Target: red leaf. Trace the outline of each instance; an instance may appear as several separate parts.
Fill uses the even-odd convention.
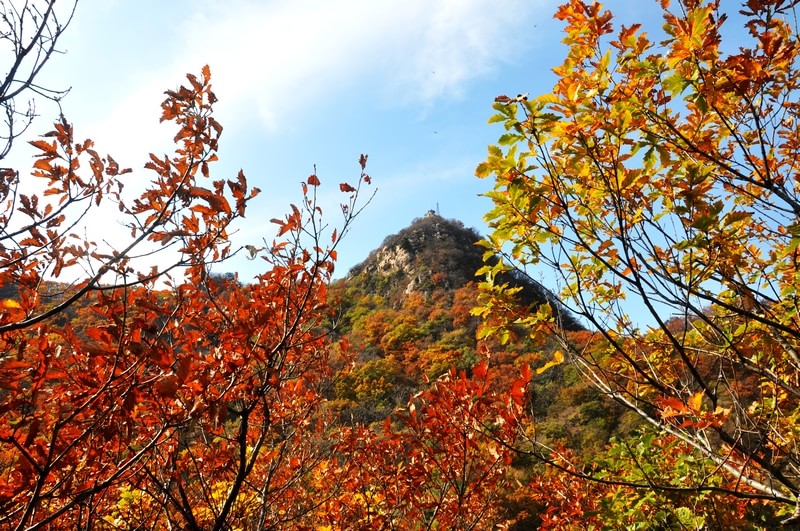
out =
[[[484,379],[486,376],[488,371],[487,368],[487,364],[485,360],[480,362],[480,363],[473,367],[472,372],[475,377],[479,379]]]
[[[320,185],[320,181],[316,175],[313,174],[308,177],[307,183],[312,186],[318,186]]]
[[[156,390],[163,396],[172,398],[176,395],[179,387],[179,382],[177,376],[173,374],[169,374],[160,379],[156,384]]]
[[[342,183],[338,186],[340,187],[340,191],[345,192],[355,192],[356,190],[354,187],[346,183]]]
[[[526,364],[522,366],[521,373],[521,377],[522,381],[526,383],[530,381],[532,377],[532,371],[530,365]]]

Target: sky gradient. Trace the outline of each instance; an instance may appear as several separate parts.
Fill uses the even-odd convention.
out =
[[[110,153],[121,165],[135,168],[131,180],[147,181],[151,177],[141,168],[150,152],[169,153],[172,130],[158,121],[164,90],[177,88],[188,72],[198,73],[204,64],[210,65],[214,89],[220,101],[215,107],[217,120],[224,126],[218,162],[212,169],[214,179],[233,177],[240,168],[262,192],[234,237],[237,246],[273,240],[277,227],[269,222],[300,200],[300,183],[317,167],[326,214],[332,223],[338,222],[338,182],[357,180],[359,154],[369,154],[368,172],[379,191],[339,249],[338,277],[365,258],[382,240],[432,209],[485,233],[482,217],[491,204],[479,195],[492,185],[474,177],[474,168],[486,155],[486,147],[502,134],[501,126],[487,126],[494,96],[528,92],[533,96],[549,91],[555,79],[551,69],[563,61],[561,23],[553,18],[558,2],[551,0],[310,0],[284,1],[232,0],[225,2],[206,0],[80,0],[74,21],[62,41],[63,54],[53,59],[40,81],[54,88],[72,87],[62,106],[79,138],[92,137],[101,153]],[[614,12],[634,20],[647,16],[652,3],[640,0],[614,0],[607,6]],[[31,134],[46,132],[58,109],[42,104]],[[226,268],[239,271],[244,281],[258,273],[259,264],[239,259]],[[20,167],[30,164],[31,153],[20,141],[9,164]],[[107,221],[92,229],[107,230]]]

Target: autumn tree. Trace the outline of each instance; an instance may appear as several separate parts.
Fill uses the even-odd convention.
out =
[[[264,260],[265,270],[252,285],[210,274],[211,268],[241,251],[229,241],[233,222],[244,217],[248,203],[257,195],[241,171],[234,179],[211,180],[222,127],[211,115],[216,97],[211,89],[209,68],[204,67],[200,76],[188,75],[188,85],[166,92],[161,119],[177,125],[173,155],[151,155],[145,167],[152,179],[141,195],[129,197],[122,192],[126,171],[110,156],[101,157],[90,140],[77,143],[72,125],[63,116],[42,139],[31,142],[38,151],[32,177],[44,184],[41,194],[22,193],[15,172],[7,172],[2,191],[3,233],[0,237],[0,289],[12,295],[3,302],[0,330],[0,527],[12,529],[37,529],[49,526],[84,528],[104,522],[125,527],[137,522],[150,528],[227,529],[234,523],[254,528],[289,521],[309,511],[315,497],[295,495],[326,456],[337,453],[337,440],[325,438],[329,420],[320,409],[322,384],[329,377],[326,290],[336,256],[335,247],[360,210],[359,191],[369,183],[365,155],[359,160],[362,172],[355,186],[343,182],[342,224],[332,231],[322,220],[316,192],[321,180],[313,174],[302,183],[303,201],[283,218],[274,218],[277,239],[248,246],[247,252]],[[129,232],[127,241],[105,248],[76,229],[89,213],[110,203]],[[74,305],[93,309],[95,320],[81,329],[58,319]],[[48,296],[52,278],[70,280],[53,301]]]
[[[792,0],[746,0],[738,14],[723,11],[731,5],[712,0],[660,1],[664,25],[647,32],[642,23],[615,28],[613,15],[596,2],[572,0],[559,7],[555,17],[565,23],[566,60],[554,70],[558,79],[551,93],[536,98],[498,96],[490,122],[501,122],[506,130],[476,173],[494,179],[488,248],[506,255],[504,263],[486,269],[490,279],[505,268],[545,268],[561,287],[562,301],[601,337],[601,348],[580,349],[563,334],[562,353],[553,360],[573,363],[598,390],[641,416],[650,444],[680,444],[696,470],[677,481],[663,467],[609,475],[611,468],[582,476],[624,483],[644,491],[714,493],[738,500],[765,500],[789,521],[800,520],[800,454],[798,448],[800,412],[798,282],[798,246],[800,239],[797,159],[800,151],[797,2]],[[512,324],[525,325],[533,335],[559,333],[558,314],[546,305],[533,312],[513,306],[513,292],[500,282],[488,285],[483,307],[488,333],[500,333]],[[531,438],[527,450],[549,460],[554,455]],[[733,27],[728,17],[735,14],[744,27]],[[628,472],[644,465],[632,458]]]
[[[243,172],[229,179],[212,179],[222,127],[216,120],[208,66],[199,75],[187,74],[188,84],[166,92],[161,119],[176,127],[172,154],[151,154],[142,171],[151,178],[140,193],[125,190],[126,180],[138,174],[99,152],[92,140],[77,141],[75,127],[61,115],[50,132],[30,144],[37,150],[33,170],[24,180],[16,167],[0,173],[0,529],[113,527],[122,529],[341,528],[474,528],[502,521],[502,512],[496,502],[507,480],[510,453],[500,440],[513,440],[523,401],[521,383],[510,396],[492,388],[485,363],[468,373],[452,370],[378,430],[355,422],[345,426],[327,400],[339,383],[355,380],[349,372],[355,355],[344,340],[336,344],[327,296],[338,244],[364,206],[363,193],[370,183],[364,154],[358,161],[361,171],[357,181],[337,186],[345,198],[338,227],[329,227],[316,194],[321,181],[315,173],[301,182],[302,200],[284,218],[273,218],[276,237],[235,247],[230,236],[259,190],[249,186]],[[57,101],[63,93],[45,91],[34,81],[66,25],[55,14],[54,2],[30,2],[2,7],[18,56],[4,89],[9,129],[6,154],[34,110],[18,113],[15,101],[28,90]],[[244,283],[234,275],[214,275],[230,257],[245,253],[265,266],[254,282]],[[97,214],[113,217],[126,233],[109,238],[86,228]],[[31,40],[25,37],[32,21],[37,29]],[[377,374],[362,371],[369,387]]]
[[[78,0],[55,4],[56,0],[27,0],[23,2],[4,2],[0,7],[0,52],[8,69],[0,82],[0,107],[4,116],[3,131],[0,135],[0,141],[4,143],[0,148],[0,159],[5,158],[11,150],[14,139],[24,133],[36,116],[35,98],[58,102],[66,95],[68,88],[52,88],[43,86],[37,79],[48,61],[59,52],[58,42],[72,20]]]
[[[356,425],[346,433],[352,458],[343,465],[342,482],[346,487],[321,505],[316,521],[327,524],[329,529],[488,529],[508,521],[499,497],[514,483],[509,473],[513,452],[508,444],[515,439],[525,400],[525,377],[516,378],[509,389],[496,388],[486,361],[481,361],[469,373],[453,368],[430,386],[413,396],[407,407],[402,408],[384,422],[382,432]]]

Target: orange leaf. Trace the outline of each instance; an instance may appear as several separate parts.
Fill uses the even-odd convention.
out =
[[[318,186],[320,185],[320,181],[316,175],[313,174],[308,177],[307,183],[312,186]]]
[[[40,159],[35,162],[33,166],[35,169],[39,169],[43,171],[51,171],[52,167],[50,163],[49,159]]]
[[[668,397],[660,401],[661,413],[662,418],[669,418],[684,415],[690,412],[684,403],[679,399],[675,397]]]
[[[56,142],[54,141],[51,143],[44,140],[33,140],[28,143],[46,153],[52,154],[56,154]]]

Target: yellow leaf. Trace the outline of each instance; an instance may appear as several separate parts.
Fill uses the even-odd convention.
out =
[[[547,362],[541,367],[536,369],[536,374],[541,374],[547,370],[562,363],[565,358],[564,354],[561,350],[557,350],[554,354],[552,360]]]
[[[691,396],[688,400],[687,404],[691,411],[695,413],[699,413],[701,409],[702,404],[703,392],[699,391]]]
[[[554,94],[543,94],[545,95],[538,96],[535,101],[544,104],[556,104],[561,102],[560,98]]]

